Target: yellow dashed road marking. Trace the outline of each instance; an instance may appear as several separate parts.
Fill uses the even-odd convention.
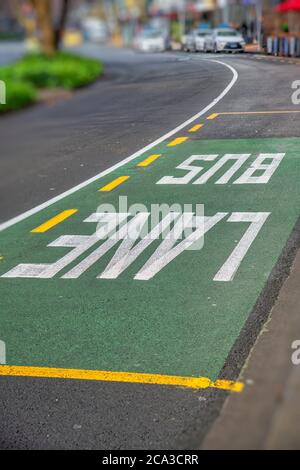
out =
[[[130,178],[129,176],[120,176],[100,189],[98,190],[101,192],[108,192],[112,190]]]
[[[244,387],[244,383],[225,380],[218,380],[214,382],[205,377],[198,377],[176,376],[142,373],[104,371],[92,370],[70,369],[41,367],[19,366],[5,366],[0,366],[0,376],[19,376],[34,377],[53,378],[72,379],[87,380],[134,383],[153,384],[162,385],[177,386],[196,389],[215,388],[237,392],[241,392]]]
[[[219,116],[220,113],[214,113],[212,114],[205,119],[209,120],[212,120]]]
[[[31,232],[36,233],[43,233],[60,223],[74,214],[79,210],[77,209],[69,209],[71,210],[66,210],[37,227],[35,229],[31,230]]]
[[[161,157],[161,154],[154,154],[148,157],[137,165],[139,167],[146,167],[148,166],[156,160]]]
[[[167,144],[168,147],[172,147],[180,144],[184,142],[189,138],[187,137],[180,137],[176,138],[172,141]]]
[[[198,131],[202,126],[203,128],[203,124],[197,124],[190,129],[189,130],[188,132],[194,132]]]

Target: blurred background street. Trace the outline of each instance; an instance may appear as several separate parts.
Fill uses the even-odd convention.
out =
[[[300,3],[296,0],[287,0],[283,2],[279,0],[84,0],[52,0],[51,5],[54,33],[60,35],[65,45],[72,46],[87,41],[98,43],[108,43],[119,46],[133,46],[138,35],[146,31],[155,31],[165,37],[167,47],[181,48],[183,36],[195,29],[223,27],[232,27],[241,32],[249,48],[282,54],[299,55],[300,49],[292,43],[289,47],[284,43],[278,49],[267,42],[273,37],[280,39],[299,38],[300,30]],[[27,50],[34,50],[39,47],[36,33],[41,15],[47,16],[47,9],[38,8],[36,17],[34,2],[23,0],[3,0],[0,7],[0,40],[26,40]],[[51,49],[51,31],[42,47]]]

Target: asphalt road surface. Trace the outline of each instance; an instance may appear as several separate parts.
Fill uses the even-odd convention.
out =
[[[292,81],[299,79],[299,66],[238,56],[171,53],[146,55],[133,52],[88,47],[82,51],[105,60],[105,76],[92,86],[53,106],[41,105],[0,118],[1,153],[0,214],[0,292],[2,300],[0,338],[6,346],[5,363],[0,368],[1,395],[0,402],[1,430],[0,445],[2,449],[181,449],[200,448],[228,396],[243,396],[247,387],[240,378],[240,373],[289,273],[297,248],[299,205],[299,186],[300,166],[298,161],[300,108],[291,103]],[[128,196],[128,204],[142,203],[148,208],[153,204],[204,205],[204,216],[192,219],[200,225],[191,241],[205,241],[201,249],[189,249],[175,234],[176,241],[132,242],[126,238],[119,244],[111,238],[99,245],[99,238],[93,236],[97,224],[103,222],[101,204],[119,205],[119,196]],[[187,215],[181,220],[188,228],[189,220]]]
[[[5,41],[0,44],[0,65],[5,65],[13,62],[19,59],[24,53],[24,48],[23,43],[19,42],[15,42]]]

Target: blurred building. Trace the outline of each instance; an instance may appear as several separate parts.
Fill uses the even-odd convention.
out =
[[[215,14],[215,25],[221,21],[230,23],[233,26],[242,29],[250,39],[259,39],[260,34],[263,35],[275,34],[286,31],[294,32],[299,31],[300,25],[300,14],[296,12],[282,13],[275,12],[276,7],[285,0],[218,0],[218,7]]]
[[[300,14],[275,13],[274,7],[285,0],[70,0],[68,19],[68,28],[81,30],[84,39],[102,42],[109,38],[117,45],[129,45],[138,31],[145,27],[158,29],[178,40],[183,33],[204,24],[214,27],[221,25],[229,25],[240,29],[249,42],[260,39],[264,33],[269,35],[284,31],[295,31],[300,30]],[[21,34],[22,29],[12,8],[13,0],[0,0],[0,36]],[[24,8],[24,17],[30,21],[34,21],[29,0],[18,0]],[[52,0],[54,21],[59,21],[62,0]]]
[[[9,0],[1,0],[0,5],[0,37],[5,38],[12,38],[20,36],[22,33],[22,29],[17,20],[14,16],[11,7]]]
[[[197,22],[206,21],[213,22],[214,13],[217,7],[217,0],[152,0],[150,7],[150,12],[152,16],[165,16],[173,20],[185,21],[188,27],[196,25]]]

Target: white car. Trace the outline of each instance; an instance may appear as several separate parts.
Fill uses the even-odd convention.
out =
[[[195,45],[195,30],[193,30],[183,35],[181,41],[182,50],[186,51],[187,52],[192,52],[196,49],[194,49]]]
[[[208,36],[212,34],[212,30],[208,29],[195,29],[184,35],[183,34],[182,41],[182,50],[189,52],[195,52],[204,51],[205,40],[206,36]]]
[[[233,29],[225,28],[227,29],[217,29],[213,30],[212,34],[206,37],[204,47],[205,52],[211,51],[216,53],[219,52],[243,52],[245,47],[245,41],[242,35],[237,31]]]
[[[143,52],[164,52],[167,48],[167,43],[166,39],[163,34],[157,31],[145,31],[137,36],[134,43],[134,47],[139,50]]]
[[[199,29],[194,32],[194,50],[197,52],[201,52],[205,51],[205,40],[212,35],[212,30],[208,29]]]

